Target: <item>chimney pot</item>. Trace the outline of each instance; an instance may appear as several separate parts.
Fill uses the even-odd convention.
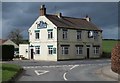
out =
[[[59,19],[60,18],[62,17],[62,13],[58,13],[57,15]]]
[[[85,18],[89,23],[91,20],[91,19],[87,14]]]

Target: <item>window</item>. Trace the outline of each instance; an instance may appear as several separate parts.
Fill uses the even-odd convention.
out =
[[[35,52],[36,54],[40,54],[40,46],[35,46]]]
[[[67,30],[65,29],[63,29],[63,39],[67,39]]]
[[[48,54],[53,54],[53,47],[48,47]]]
[[[53,48],[53,45],[48,45],[48,54],[53,55],[51,54],[56,54],[56,48]]]
[[[63,46],[62,49],[62,53],[63,55],[68,54],[68,46]]]
[[[48,32],[48,39],[52,39],[53,37],[53,29],[49,29]]]
[[[35,34],[35,38],[38,39],[39,39],[39,32],[36,32]]]
[[[40,39],[40,30],[35,30],[35,39]]]
[[[81,39],[81,31],[77,31],[77,38],[78,40]]]
[[[82,50],[83,52],[82,48],[84,47],[80,46],[75,47],[77,48],[77,55],[79,55],[83,53]]]
[[[98,37],[98,32],[96,31],[94,31],[94,39],[97,39]]]
[[[99,52],[99,47],[94,47],[94,54],[98,54]]]

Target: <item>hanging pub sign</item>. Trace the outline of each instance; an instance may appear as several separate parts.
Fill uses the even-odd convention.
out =
[[[94,31],[88,31],[88,38],[93,38],[94,34]]]
[[[43,28],[47,28],[47,23],[42,21],[36,23],[37,25],[38,30],[39,29]]]

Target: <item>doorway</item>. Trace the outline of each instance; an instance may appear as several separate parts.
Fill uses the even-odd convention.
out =
[[[88,49],[87,47],[87,59],[89,59],[90,51],[89,47]]]
[[[33,49],[31,49],[31,59],[35,58],[33,56]]]

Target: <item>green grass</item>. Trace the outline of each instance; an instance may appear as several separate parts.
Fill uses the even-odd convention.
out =
[[[111,53],[112,49],[116,44],[118,41],[116,40],[103,40],[102,45],[103,43],[103,52],[110,53]]]
[[[2,66],[2,81],[6,81],[10,80],[13,76],[17,74],[17,72],[21,69],[20,66],[18,66],[16,65],[3,63]]]

